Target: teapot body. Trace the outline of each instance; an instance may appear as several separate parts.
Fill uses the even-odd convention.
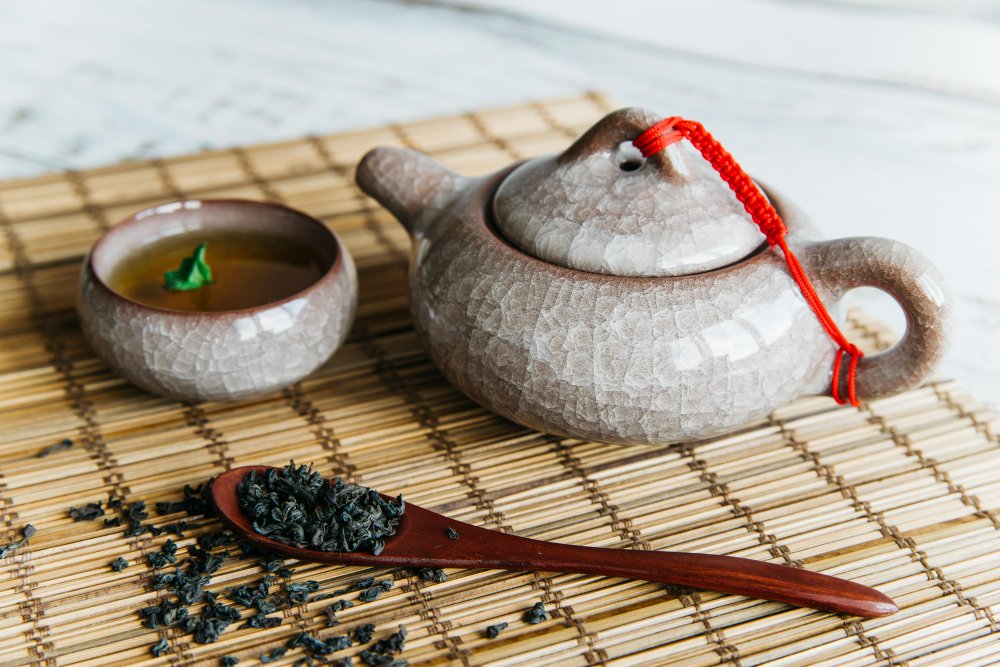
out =
[[[764,416],[805,393],[820,393],[830,380],[830,358],[835,350],[779,258],[764,246],[736,264],[689,276],[644,278],[600,275],[561,267],[537,259],[513,247],[498,235],[487,215],[490,196],[507,171],[471,183],[438,208],[422,234],[416,235],[410,274],[410,299],[415,325],[425,349],[447,379],[481,405],[524,426],[567,437],[618,443],[662,443],[704,438],[728,432]],[[768,192],[786,220],[791,244],[809,244],[814,233],[799,213],[790,211],[773,192]],[[837,296],[822,289],[823,298],[832,309]]]
[[[844,386],[853,404],[890,396],[921,384],[945,351],[951,304],[944,278],[923,255],[901,242],[871,236],[821,241],[805,216],[778,193],[757,183],[788,231],[781,254],[771,249],[727,184],[688,150],[661,151],[634,165],[623,156],[629,142],[658,119],[640,108],[610,112],[561,154],[540,157],[479,179],[462,177],[417,151],[386,147],[373,148],[357,165],[358,186],[392,212],[413,238],[409,296],[416,329],[425,349],[447,379],[481,405],[520,424],[560,436],[617,443],[664,443],[700,439],[731,432],[806,394],[828,394],[841,401]],[[847,363],[830,319],[839,320],[841,296],[859,286],[876,287],[896,299],[906,316],[907,329],[894,347],[870,356],[852,353]],[[793,274],[814,288],[805,292]]]

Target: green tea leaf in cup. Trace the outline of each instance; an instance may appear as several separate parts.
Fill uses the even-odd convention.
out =
[[[198,289],[212,282],[212,272],[205,260],[206,244],[202,243],[197,246],[192,255],[183,259],[178,269],[164,272],[164,288],[173,291],[185,291]]]

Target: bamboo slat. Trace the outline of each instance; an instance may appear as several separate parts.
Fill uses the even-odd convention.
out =
[[[373,622],[381,639],[402,624],[410,631],[402,657],[414,665],[982,665],[1000,662],[1000,454],[997,419],[953,382],[940,378],[903,395],[849,410],[821,397],[803,399],[727,437],[672,446],[626,448],[562,439],[522,429],[479,408],[441,379],[421,349],[410,322],[405,291],[409,240],[401,227],[353,186],[353,165],[368,148],[380,143],[417,148],[466,173],[485,173],[515,159],[559,149],[611,107],[604,97],[589,95],[367,130],[50,175],[0,185],[0,544],[15,538],[27,522],[39,528],[29,545],[0,561],[0,665],[216,665],[223,654],[250,664],[304,630],[328,637]],[[863,621],[717,593],[581,575],[453,570],[444,583],[424,582],[411,572],[291,563],[294,581],[316,580],[323,594],[367,576],[394,579],[395,587],[375,600],[338,611],[339,626],[326,628],[325,601],[298,603],[280,612],[282,625],[267,629],[228,628],[216,643],[200,644],[177,629],[147,629],[136,611],[168,596],[152,588],[146,557],[173,536],[182,562],[199,535],[220,530],[214,518],[191,516],[183,536],[123,535],[124,528],[71,520],[66,509],[110,497],[153,504],[181,498],[182,489],[238,464],[284,464],[291,458],[479,525],[542,539],[621,548],[691,550],[756,558],[843,576],[880,588],[903,606],[893,617]],[[77,328],[72,302],[81,259],[102,230],[135,210],[174,198],[251,197],[285,202],[318,216],[343,236],[359,267],[362,305],[349,343],[313,376],[281,393],[242,403],[187,405],[147,395],[123,382],[92,354]],[[229,558],[208,585],[225,600],[226,587],[257,583],[264,574],[259,558]],[[886,348],[892,335],[861,311],[850,313],[851,336],[869,350]],[[520,615],[540,601],[552,617],[540,625],[526,625]],[[38,459],[39,452],[68,437],[75,446]],[[497,639],[486,639],[485,626],[502,621],[511,624]],[[306,656],[294,648],[273,664],[290,666]],[[149,521],[162,526],[185,518],[152,514]],[[132,566],[118,574],[108,564],[120,556]],[[356,657],[363,647],[356,645],[327,658]],[[169,646],[161,658],[149,651],[163,637]]]

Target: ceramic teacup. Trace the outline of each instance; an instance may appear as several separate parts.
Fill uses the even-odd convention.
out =
[[[321,222],[301,212],[276,204],[237,200],[190,200],[162,205],[136,213],[108,231],[96,242],[84,263],[77,300],[82,329],[93,348],[117,373],[136,385],[155,394],[188,401],[225,400],[252,397],[294,384],[324,363],[345,340],[357,307],[357,280],[354,262],[336,234]],[[326,270],[316,282],[287,298],[246,309],[201,312],[173,310],[140,303],[110,288],[109,279],[118,264],[144,245],[173,234],[236,230],[288,235],[315,248]]]

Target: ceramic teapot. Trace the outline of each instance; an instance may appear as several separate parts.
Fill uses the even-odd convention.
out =
[[[358,185],[392,212],[411,234],[410,297],[415,326],[424,347],[446,378],[482,406],[523,425],[560,436],[617,443],[661,443],[699,439],[730,432],[803,395],[830,393],[833,357],[838,349],[816,319],[782,257],[771,249],[730,189],[686,141],[644,159],[628,143],[661,118],[648,111],[632,108],[611,112],[562,153],[525,161],[480,178],[459,176],[418,151],[381,147],[368,152],[357,168]],[[857,286],[874,286],[892,295],[906,313],[907,331],[888,351],[861,358],[856,368],[857,398],[867,400],[891,395],[919,385],[943,353],[949,302],[943,277],[921,254],[900,242],[871,237],[823,240],[803,213],[774,189],[756,182],[787,226],[786,243],[795,253],[834,320],[840,319],[839,300]]]

